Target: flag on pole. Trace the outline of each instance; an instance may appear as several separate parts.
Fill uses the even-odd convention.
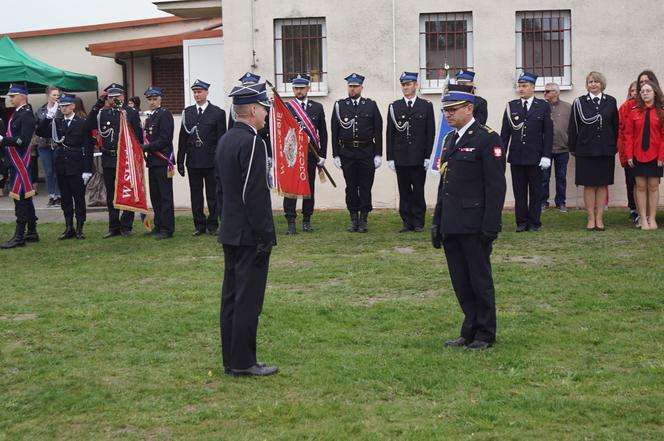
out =
[[[118,140],[116,176],[113,203],[115,208],[146,214],[148,213],[147,201],[145,185],[144,162],[144,157],[138,141],[134,133],[129,127],[127,120],[126,114],[123,110],[120,114],[120,128]]]
[[[281,195],[291,198],[310,198],[310,188],[308,179],[307,162],[309,136],[300,126],[281,98],[275,94],[270,114],[270,133],[273,155],[274,167],[274,188]]]
[[[440,122],[436,139],[435,140],[430,160],[429,171],[433,174],[440,174],[442,164],[441,161],[444,137],[454,129],[447,123],[444,112],[441,107],[440,116]],[[445,69],[447,70],[447,74],[444,85],[443,91],[441,97],[441,102],[444,97],[450,81],[449,72],[449,66],[445,63]]]

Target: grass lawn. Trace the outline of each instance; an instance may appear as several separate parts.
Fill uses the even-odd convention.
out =
[[[494,246],[493,263],[498,312],[498,344],[482,354],[442,347],[442,340],[458,336],[461,318],[442,253],[430,246],[428,233],[396,234],[400,221],[395,213],[371,214],[369,234],[346,234],[347,214],[335,212],[314,215],[315,234],[284,236],[285,220],[277,214],[278,243],[271,261],[265,305],[259,329],[258,359],[280,366],[280,374],[264,379],[233,378],[223,375],[220,360],[218,319],[223,257],[214,237],[191,238],[192,219],[179,216],[175,240],[158,242],[140,236],[101,240],[106,224],[88,223],[85,241],[57,241],[62,224],[39,225],[42,242],[0,254],[0,441],[33,440],[640,440],[664,440],[664,230],[642,232],[629,226],[626,210],[612,210],[606,215],[607,232],[585,232],[585,212],[544,212],[542,232],[515,234],[513,212],[504,213],[505,230]],[[10,238],[14,225],[0,225],[0,240]]]

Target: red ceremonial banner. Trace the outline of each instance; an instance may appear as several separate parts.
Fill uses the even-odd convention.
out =
[[[279,194],[291,198],[310,198],[310,188],[308,179],[307,162],[309,136],[300,126],[281,98],[275,94],[274,101],[270,114],[270,126],[274,168],[274,187]]]
[[[144,157],[138,141],[134,133],[129,127],[124,110],[120,116],[120,131],[118,139],[116,176],[113,202],[115,208],[147,214],[148,210],[145,186],[144,165]]]

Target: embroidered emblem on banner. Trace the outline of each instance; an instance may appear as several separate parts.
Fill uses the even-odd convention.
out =
[[[288,132],[285,138],[284,143],[284,152],[288,168],[292,168],[294,166],[297,160],[297,140],[294,128],[291,128]]]

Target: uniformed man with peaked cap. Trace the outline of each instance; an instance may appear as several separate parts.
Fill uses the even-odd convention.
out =
[[[198,79],[191,86],[195,104],[188,107],[182,112],[182,122],[179,136],[177,158],[177,169],[179,174],[184,177],[186,165],[190,189],[190,195],[194,226],[193,236],[199,236],[206,233],[216,234],[219,224],[219,216],[220,212],[216,199],[216,184],[214,172],[214,160],[216,146],[219,140],[226,132],[226,116],[225,111],[207,100],[210,84]],[[207,202],[208,214],[207,219],[204,212],[204,195]]]
[[[474,101],[474,110],[473,117],[481,124],[486,124],[488,117],[488,105],[486,100],[475,93],[476,89],[474,84],[475,72],[462,69],[456,75],[455,79],[457,84],[462,85],[471,86],[473,87]]]
[[[230,95],[233,99],[233,109],[237,117],[236,123],[220,141],[216,153],[215,163],[218,197],[223,208],[221,225],[218,238],[224,249],[224,277],[221,295],[220,329],[223,365],[227,375],[265,376],[275,374],[279,369],[258,362],[256,356],[256,339],[259,316],[263,305],[271,251],[276,239],[271,206],[271,185],[267,165],[267,146],[258,134],[264,123],[270,105],[264,83],[234,87]]]
[[[372,188],[374,181],[375,171],[382,163],[382,140],[383,120],[375,101],[362,96],[364,76],[353,73],[345,78],[348,88],[348,97],[337,101],[335,105],[331,119],[332,147],[335,166],[342,170],[346,184],[346,205],[350,215],[351,223],[347,231],[366,233],[368,229],[368,214],[372,209]]]
[[[473,116],[473,105],[474,99],[472,86],[450,85],[443,98],[443,108],[448,124],[455,129],[447,134],[443,142],[441,175],[432,227],[432,245],[438,249],[443,247],[452,284],[464,317],[459,337],[443,344],[449,347],[465,347],[472,350],[481,350],[492,346],[496,339],[496,319],[495,296],[490,259],[493,243],[501,229],[501,214],[506,193],[504,151],[497,133],[476,121]]]

